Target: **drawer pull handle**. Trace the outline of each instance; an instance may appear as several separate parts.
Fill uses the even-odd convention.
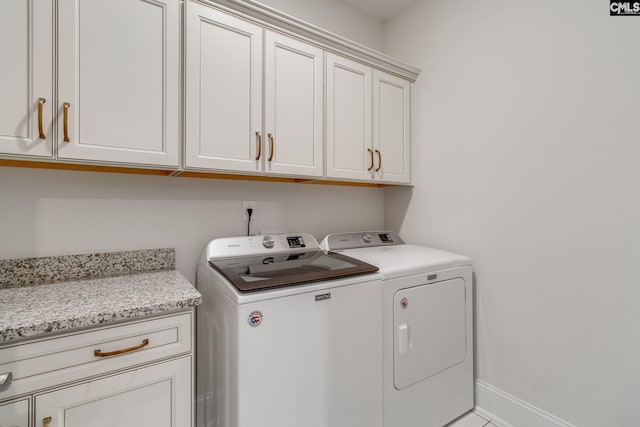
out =
[[[63,141],[66,142],[70,142],[69,134],[68,129],[68,115],[71,104],[67,102],[66,101],[63,105],[63,128],[64,136]]]
[[[6,373],[0,374],[0,392],[7,390],[10,386],[12,382],[13,377],[12,376],[12,372],[10,372]]]
[[[43,105],[46,101],[46,99],[44,98],[39,98],[38,103],[38,124],[39,138],[42,139],[46,139],[46,136],[43,129]]]
[[[52,417],[45,417],[47,418],[43,418],[43,427],[49,427],[52,420]]]
[[[135,351],[141,349],[149,344],[149,340],[148,339],[144,339],[142,343],[139,345],[124,349],[108,352],[103,352],[99,349],[98,349],[94,351],[94,355],[97,357],[108,357]]]

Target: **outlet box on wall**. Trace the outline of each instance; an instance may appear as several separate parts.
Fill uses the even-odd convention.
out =
[[[253,209],[252,214],[252,218],[251,216],[252,221],[255,220],[256,216],[255,201],[243,201],[242,204],[242,213],[244,222],[249,220],[248,212],[247,214],[247,209]]]

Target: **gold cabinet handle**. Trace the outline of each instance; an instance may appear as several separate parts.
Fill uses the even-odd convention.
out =
[[[126,353],[135,351],[141,349],[149,344],[149,339],[144,339],[142,343],[136,346],[124,349],[108,352],[103,352],[99,349],[94,351],[94,356],[99,357],[107,357]]]
[[[44,134],[43,125],[43,105],[46,101],[46,99],[44,98],[39,98],[38,103],[38,122],[39,138],[42,139],[46,139],[46,135]]]
[[[45,417],[47,418],[43,418],[43,427],[49,427],[52,420],[52,417]]]
[[[376,172],[380,171],[382,164],[381,153],[380,151],[376,149],[375,152],[377,153],[378,157],[378,166],[375,170]]]
[[[374,167],[374,155],[373,151],[369,148],[367,150],[370,154],[370,167],[366,170],[371,171]]]
[[[262,148],[262,136],[260,132],[258,131],[256,131],[257,141],[257,155],[255,159],[256,160],[260,160],[261,156]]]
[[[270,141],[270,154],[268,160],[270,162],[271,162],[274,156],[275,152],[275,139],[273,134],[269,132],[268,136]]]
[[[70,142],[70,140],[68,134],[68,112],[71,105],[67,102],[66,101],[63,105],[63,124],[64,138],[64,142]]]

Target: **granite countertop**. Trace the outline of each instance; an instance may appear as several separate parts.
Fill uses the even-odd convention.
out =
[[[173,269],[173,250],[153,250],[112,253],[74,256],[15,260],[0,260],[0,273],[5,280],[0,282],[0,344],[19,339],[39,337],[45,334],[67,331],[186,309],[201,304],[201,295],[179,272]],[[117,271],[118,275],[109,277],[95,277],[96,269],[104,274]],[[47,271],[38,270],[39,266],[46,266]],[[7,275],[14,277],[13,282],[7,279]],[[118,268],[112,270],[115,259]],[[68,281],[67,276],[74,278]]]

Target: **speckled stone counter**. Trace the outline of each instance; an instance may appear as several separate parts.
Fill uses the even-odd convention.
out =
[[[73,255],[47,257],[0,260],[0,288],[75,280],[86,278],[111,276],[169,269],[175,268],[175,252],[173,248],[142,250]]]
[[[201,303],[201,295],[177,270],[163,270],[109,277],[87,279],[26,286],[25,284],[9,287],[0,287],[0,344],[13,340],[40,336],[44,334],[67,331],[180,310],[196,306]]]

